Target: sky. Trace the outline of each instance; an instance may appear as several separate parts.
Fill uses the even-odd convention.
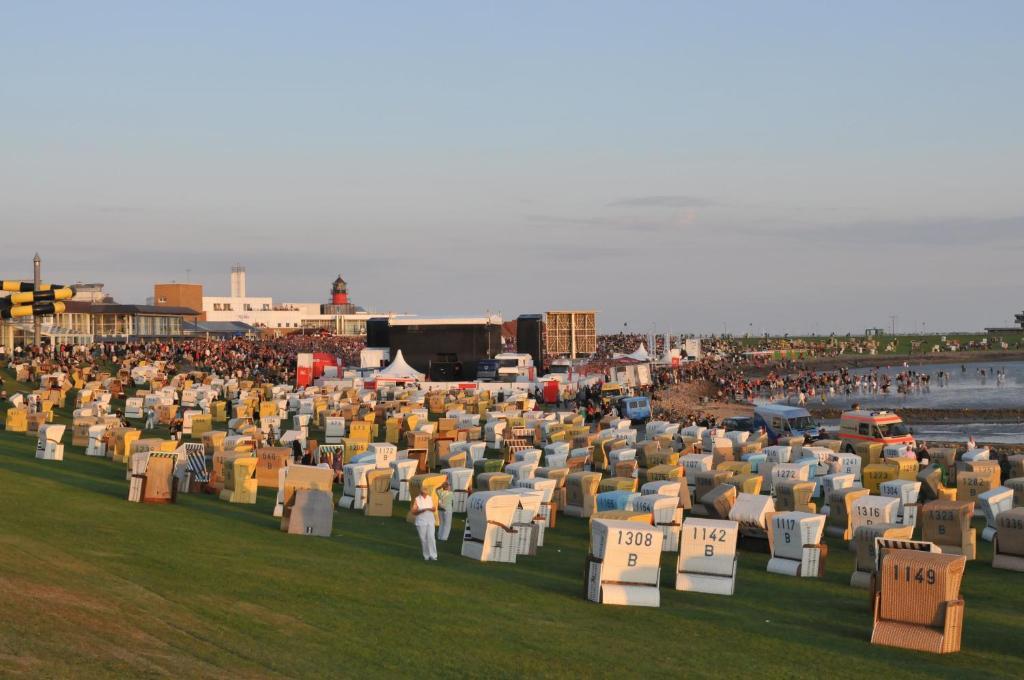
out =
[[[44,279],[56,282],[100,281],[122,302],[144,302],[156,282],[192,280],[212,295],[228,294],[230,265],[246,265],[249,293],[287,301],[325,301],[335,275],[345,276],[354,302],[372,310],[436,315],[518,314],[557,309],[596,309],[600,330],[679,333],[854,332],[895,323],[899,331],[971,330],[1008,323],[1024,306],[1019,266],[1024,252],[1024,71],[1024,2],[979,2],[516,2],[65,2],[5,0],[0,15],[0,276],[27,277],[35,251],[43,257]]]

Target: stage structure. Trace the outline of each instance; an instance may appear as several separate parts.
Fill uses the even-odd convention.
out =
[[[546,316],[546,348],[549,355],[563,357],[574,358],[593,355],[597,350],[596,311],[574,310],[567,311],[547,311]]]

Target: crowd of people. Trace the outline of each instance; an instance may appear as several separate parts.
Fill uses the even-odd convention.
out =
[[[597,335],[597,350],[592,358],[598,360],[610,359],[617,354],[629,354],[635,352],[642,343],[652,357],[659,357],[665,354],[664,335],[655,336],[655,347],[650,347],[650,339],[648,335],[637,333],[616,333],[618,334]]]
[[[906,395],[930,392],[933,379],[939,387],[949,386],[952,374],[951,370],[941,369],[933,373],[903,366],[892,371],[877,367],[858,372],[845,368],[821,371],[812,369],[793,361],[776,362],[763,371],[750,371],[752,365],[744,362],[713,361],[688,364],[686,372],[688,378],[708,381],[716,387],[716,399],[742,402],[767,401],[786,401],[799,405],[807,405],[819,400],[823,405],[835,396],[850,397],[880,395]],[[1006,383],[1006,371],[1001,368],[978,368],[973,371],[975,379],[983,386],[990,379],[1000,386]],[[961,365],[957,372],[963,377],[968,376],[966,365]]]
[[[362,337],[296,334],[280,337],[215,339],[195,338],[122,343],[102,342],[89,345],[65,345],[23,348],[17,346],[10,352],[3,350],[0,359],[8,355],[12,362],[28,365],[29,381],[35,382],[44,365],[49,369],[70,372],[77,367],[133,364],[142,361],[165,361],[170,372],[181,370],[200,370],[227,376],[279,383],[294,383],[297,354],[307,352],[324,352],[340,357],[345,365],[359,365],[359,351],[366,345]]]
[[[200,338],[141,341],[124,343],[102,342],[86,345],[59,344],[55,346],[0,348],[0,361],[7,359],[28,365],[28,381],[35,382],[43,368],[68,372],[79,367],[132,365],[142,361],[165,361],[169,371],[200,370],[220,375],[278,383],[294,383],[297,353],[322,352],[340,357],[345,366],[359,366],[359,353],[366,343],[362,337],[296,334],[280,337],[214,339]],[[708,397],[720,401],[752,402],[781,400],[803,405],[820,401],[825,404],[833,396],[908,394],[930,390],[933,377],[930,373],[904,368],[891,373],[878,367],[860,373],[848,369],[816,370],[802,362],[802,358],[779,358],[749,352],[751,345],[720,337],[702,339],[704,357],[678,366],[653,365],[651,385],[638,391],[655,396],[661,388],[683,381],[703,381],[713,388]],[[607,357],[634,352],[649,339],[641,334],[620,333],[599,336],[597,366],[608,363]],[[609,411],[607,400],[600,396],[600,383],[582,388],[565,390],[561,400],[585,410],[590,418],[598,418]],[[978,369],[978,381],[1003,384],[1007,377],[1002,369]],[[805,347],[815,353],[823,351],[826,345],[850,349],[849,344],[832,342]],[[949,384],[950,371],[940,369],[935,376],[937,386]],[[665,337],[660,335],[652,356],[661,356]],[[683,341],[680,337],[669,339],[673,346]],[[758,349],[772,345],[774,341],[755,345]]]

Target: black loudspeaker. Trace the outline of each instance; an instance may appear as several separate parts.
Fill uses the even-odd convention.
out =
[[[431,361],[428,372],[430,381],[436,381],[441,382],[458,380],[462,378],[461,362]]]
[[[531,355],[538,375],[542,374],[545,352],[543,315],[537,314],[520,315],[517,320],[517,352],[522,353],[527,353]]]
[[[388,318],[383,317],[368,319],[366,323],[366,346],[373,348],[390,348],[390,331]]]

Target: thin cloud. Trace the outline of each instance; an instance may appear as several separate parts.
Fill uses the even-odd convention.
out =
[[[705,198],[685,195],[656,195],[654,196],[628,197],[620,199],[608,204],[609,207],[619,207],[623,206],[638,207],[654,207],[683,208],[706,207],[715,205],[715,202]]]
[[[952,246],[956,247],[984,245],[1016,246],[1024,243],[1024,215],[1004,218],[957,218],[869,221],[842,224],[820,225],[806,225],[762,228],[746,227],[737,230],[748,236],[796,239],[806,243],[863,245],[876,248],[878,244],[901,245],[926,245],[930,247]]]

